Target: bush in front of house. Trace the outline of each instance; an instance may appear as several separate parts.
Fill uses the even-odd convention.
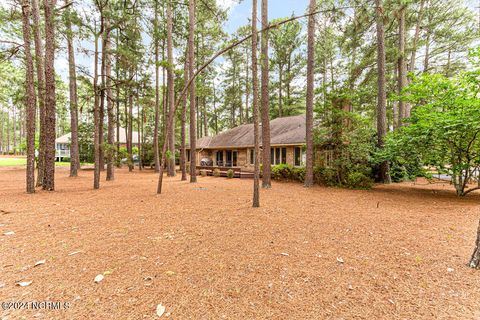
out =
[[[204,169],[200,170],[200,173],[202,177],[206,177],[207,175],[207,170],[202,170]]]
[[[222,176],[221,175],[221,173],[220,169],[216,168],[213,170],[213,176],[218,177]]]
[[[278,164],[280,165],[273,166],[272,169],[272,178],[276,180],[285,181],[298,181],[303,182],[305,177],[305,168],[303,167],[295,167],[289,164]]]
[[[230,168],[227,172],[227,177],[228,179],[232,179],[234,176],[234,171],[231,169]]]

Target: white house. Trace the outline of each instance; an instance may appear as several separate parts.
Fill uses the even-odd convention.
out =
[[[55,155],[56,161],[60,161],[64,158],[70,158],[71,133],[68,133],[64,135],[59,137],[55,141],[55,145],[56,153]],[[126,128],[120,128],[119,133],[119,142],[122,147],[126,146],[127,141],[126,134]],[[132,130],[132,142],[134,146],[138,144],[138,132]],[[115,133],[115,140],[116,138],[116,131]]]

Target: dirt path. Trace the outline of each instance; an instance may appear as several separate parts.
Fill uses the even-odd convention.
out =
[[[124,170],[117,171],[115,182],[102,182],[101,191],[92,191],[92,171],[81,171],[79,178],[68,178],[68,168],[57,168],[57,191],[53,193],[41,192],[31,196],[24,193],[24,171],[18,168],[0,168],[0,301],[59,301],[68,303],[67,310],[0,310],[1,319],[66,319],[156,319],[155,310],[158,303],[164,304],[169,319],[480,319],[480,272],[466,267],[473,245],[479,215],[480,194],[473,194],[465,199],[456,199],[452,187],[443,184],[429,185],[402,184],[378,187],[371,191],[357,191],[318,187],[308,190],[297,184],[274,183],[272,190],[261,190],[261,209],[250,208],[252,180],[199,177],[199,183],[193,185],[174,178],[165,178],[164,195],[155,196],[157,176],[150,171],[130,173]],[[28,287],[14,286],[17,281],[33,281]],[[94,283],[95,276],[104,273],[106,278],[100,283]],[[33,268],[36,262],[44,259],[46,263]],[[3,235],[12,230],[14,235]]]

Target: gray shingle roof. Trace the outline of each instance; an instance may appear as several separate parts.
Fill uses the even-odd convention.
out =
[[[299,116],[294,116],[279,118],[270,121],[271,143],[273,145],[305,144],[306,130],[305,115],[297,115]],[[253,124],[245,124],[228,130],[212,137],[204,137],[197,140],[197,149],[229,148],[234,147],[251,147],[254,145]],[[260,140],[261,138],[261,128],[260,130]]]

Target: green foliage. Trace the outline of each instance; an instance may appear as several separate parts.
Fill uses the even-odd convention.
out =
[[[276,180],[287,181],[298,181],[303,182],[305,177],[305,168],[303,167],[293,167],[292,165],[288,164],[278,164],[280,165],[272,166],[271,172],[272,174],[272,178]]]
[[[345,186],[349,188],[356,189],[370,189],[373,185],[373,179],[362,172],[349,172],[345,182]]]
[[[227,172],[227,177],[228,179],[232,179],[234,176],[234,171],[231,169],[230,168]]]
[[[221,171],[217,168],[216,167],[213,171],[213,176],[218,177],[220,177],[221,173]]]
[[[356,180],[360,183],[359,188],[365,188],[372,183],[368,183],[364,180],[368,179],[372,180],[375,164],[375,160],[374,156],[376,149],[375,145],[376,141],[375,131],[368,119],[359,115],[349,112],[343,110],[344,107],[350,105],[349,97],[339,93],[329,98],[331,105],[326,105],[323,118],[321,120],[322,124],[316,129],[314,139],[321,153],[326,158],[328,153],[331,158],[328,162],[324,159],[324,163],[318,163],[315,172],[316,182],[329,186],[334,186],[352,188],[356,188],[355,184]],[[360,175],[365,179],[359,179]]]
[[[480,143],[479,139],[480,127],[480,100],[478,96],[480,80],[480,69],[472,71],[465,71],[456,76],[451,78],[438,74],[425,74],[418,78],[414,78],[412,83],[404,90],[403,98],[414,105],[411,117],[406,125],[388,136],[383,157],[393,162],[424,165],[436,168],[440,172],[445,172],[451,176],[458,195],[464,195],[467,182],[473,177],[473,172],[480,168]],[[475,55],[478,59],[478,53],[473,52],[472,57],[473,62]]]
[[[94,128],[93,123],[80,123],[78,130],[79,150],[79,154],[80,162],[84,162],[93,163],[94,161],[94,147],[93,136],[92,132],[94,132]]]

